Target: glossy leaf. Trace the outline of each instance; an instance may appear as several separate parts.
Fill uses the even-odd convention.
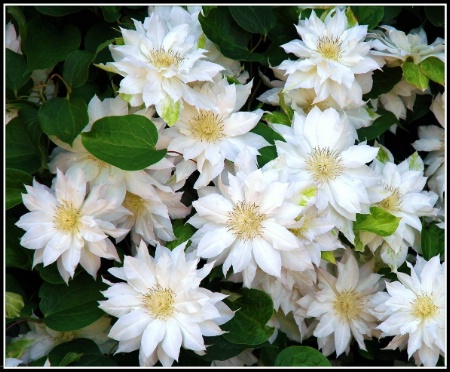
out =
[[[443,258],[445,254],[445,230],[439,227],[435,223],[431,223],[429,226],[423,225],[421,235],[421,248],[423,256],[426,260],[430,260],[433,257],[438,255]]]
[[[377,114],[381,115],[368,127],[362,127],[357,130],[358,136],[359,141],[369,141],[377,138],[387,131],[391,126],[395,124],[399,124],[399,121],[393,113],[389,111],[382,109],[378,109]]]
[[[7,168],[5,172],[5,208],[8,209],[22,203],[22,193],[26,193],[25,184],[30,185],[32,184],[32,176],[27,173],[17,169]]]
[[[243,288],[239,292],[240,297],[234,301],[224,300],[231,309],[236,311],[235,316],[229,321],[221,326],[222,329],[228,332],[223,335],[226,340],[232,343],[238,344],[257,345],[267,341],[273,333],[274,328],[267,326],[267,323],[273,315],[273,302],[268,294],[260,290]]]
[[[243,29],[251,33],[260,34],[267,36],[269,31],[276,25],[277,21],[276,17],[273,11],[273,7],[269,6],[230,6],[229,9],[233,18],[239,25]]]
[[[403,71],[403,75],[406,81],[418,88],[424,90],[429,87],[429,78],[423,74],[419,65],[417,65],[412,62],[405,62],[402,66]]]
[[[419,63],[420,70],[425,76],[443,86],[445,82],[445,65],[443,61],[436,57],[429,57]]]
[[[75,88],[85,83],[88,77],[89,68],[94,59],[95,54],[88,51],[78,50],[71,53],[67,58],[64,63],[63,77],[65,81],[71,88]]]
[[[275,361],[275,366],[279,367],[284,366],[292,366],[315,367],[331,367],[331,363],[329,361],[322,353],[315,349],[311,347],[307,346],[289,346],[280,352],[277,357]]]
[[[8,234],[5,234],[5,267],[13,267],[25,270],[31,270],[32,263],[34,251],[25,248],[21,246],[20,241],[21,238],[25,232],[25,231],[15,225],[17,219],[11,217],[7,217],[5,221],[5,230]]]
[[[52,67],[57,63],[66,59],[69,54],[79,48],[81,40],[81,35],[79,29],[72,25],[68,25],[60,30],[50,22],[42,22],[39,18],[35,18],[27,24],[27,38],[23,46],[23,50],[28,60],[28,70],[31,71],[39,69],[43,69]]]
[[[75,139],[87,125],[89,120],[88,116],[86,103],[80,97],[73,97],[69,100],[62,98],[54,98],[44,103],[39,110],[38,117],[42,130],[48,135],[54,135],[71,146]]]
[[[167,150],[155,150],[155,146],[158,138],[158,134],[155,125],[150,120],[143,116],[139,115],[127,115],[125,116],[117,116],[105,117],[98,120],[93,124],[91,131],[82,133],[82,142],[86,149],[99,159],[125,170],[141,170],[160,161],[165,155]]]
[[[261,136],[268,142],[272,145],[274,145],[275,141],[275,140],[279,140],[285,142],[284,138],[277,132],[267,125],[262,123],[263,122],[259,122],[251,131],[253,133],[257,134]]]
[[[374,206],[370,208],[370,214],[356,214],[356,220],[353,226],[353,231],[364,231],[373,233],[380,236],[388,236],[393,234],[396,230],[399,224],[401,218],[395,216],[383,209],[379,207]]]
[[[27,83],[31,76],[31,72],[27,70],[27,64],[26,57],[20,54],[16,53],[11,50],[7,48],[5,52],[6,62],[6,71],[5,78],[6,88],[11,90],[16,98],[18,94],[18,90]]]
[[[402,78],[402,67],[394,67],[390,68],[388,67],[384,67],[383,70],[375,70],[372,76],[373,83],[372,88],[370,92],[364,95],[365,100],[378,98],[381,95],[390,92],[394,87]]]
[[[79,338],[59,345],[53,348],[48,357],[51,365],[56,366],[70,365],[71,366],[83,366],[102,367],[115,366],[118,364],[111,358],[105,357],[95,342],[86,338]]]
[[[35,9],[39,12],[43,14],[55,17],[61,17],[70,14],[76,13],[81,11],[86,8],[85,7],[77,6],[35,6]]]
[[[64,284],[55,285],[47,282],[43,283],[39,291],[39,297],[42,299],[39,306],[44,316],[45,324],[50,328],[54,330],[63,332],[77,330],[85,327],[92,323],[101,317],[104,313],[98,306],[98,301],[105,299],[100,291],[106,290],[106,286],[99,277],[96,281],[86,273],[83,273],[69,281],[68,285]]]
[[[191,225],[187,223],[184,223],[182,219],[177,219],[172,222],[173,231],[177,239],[176,240],[167,242],[165,246],[170,249],[173,249],[184,242],[190,239],[193,234],[195,233],[196,229]]]
[[[378,25],[383,18],[384,14],[384,6],[353,6],[352,4],[351,8],[354,14],[358,21],[358,25],[367,25],[369,30],[373,29]]]

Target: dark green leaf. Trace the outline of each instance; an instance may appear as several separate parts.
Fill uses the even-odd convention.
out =
[[[446,9],[444,6],[424,6],[425,13],[428,19],[434,26],[439,27],[444,27],[445,23],[445,19]]]
[[[9,168],[7,168],[5,172],[6,177],[5,180],[5,209],[11,208],[21,203],[22,203],[22,193],[26,193],[26,188],[25,190],[24,184],[31,185],[32,181],[32,176],[29,174],[20,170]]]
[[[86,273],[82,273],[69,281],[69,285],[63,284],[57,285],[44,282],[39,291],[39,297],[42,299],[39,306],[45,318],[45,323],[48,327],[57,331],[71,331],[83,328],[91,324],[102,316],[104,313],[98,306],[98,300],[105,300],[100,291],[106,290],[106,285],[99,279],[95,280]]]
[[[269,31],[276,25],[277,21],[275,14],[273,11],[273,7],[269,6],[230,6],[229,9],[234,20],[238,23],[240,27],[247,31],[251,33],[260,34],[267,36]]]
[[[257,61],[261,62],[265,59],[260,53],[250,53],[248,46],[251,34],[239,27],[232,17],[227,7],[219,7],[210,10],[207,17],[206,17],[199,13],[199,20],[203,31],[208,38],[216,44],[224,56],[232,59],[246,61]]]
[[[85,49],[92,52],[96,53],[94,62],[98,64],[99,63],[106,63],[113,60],[110,52],[107,46],[113,43],[116,37],[121,36],[120,32],[110,25],[104,23],[100,23],[92,26],[87,32],[85,36],[84,43]]]
[[[377,109],[376,113],[380,115],[369,127],[362,127],[357,130],[358,136],[359,141],[365,141],[365,140],[369,141],[377,138],[389,129],[393,124],[399,124],[399,121],[393,113],[389,111],[382,109]]]
[[[40,108],[38,114],[39,122],[44,133],[48,135],[54,135],[63,141],[71,145],[75,139],[87,125],[89,120],[88,116],[86,103],[79,97],[73,97],[69,100],[62,98],[54,98],[44,103]]]
[[[101,8],[105,21],[111,23],[116,22],[120,19],[121,15],[121,6],[101,6]]]
[[[373,81],[373,85],[371,91],[364,95],[364,100],[374,99],[379,97],[381,95],[390,92],[394,87],[402,78],[402,68],[399,66],[391,68],[385,67],[384,70],[375,70],[372,76]]]
[[[425,76],[443,86],[445,82],[445,65],[443,61],[436,57],[429,57],[419,63],[420,70]]]
[[[390,24],[392,20],[400,14],[402,10],[402,6],[393,6],[387,5],[385,6],[384,7],[384,14],[382,23],[385,24]]]
[[[41,156],[39,148],[39,144],[35,142],[35,138],[33,138],[32,128],[28,128],[20,117],[16,117],[8,123],[5,129],[6,157],[6,167],[21,170],[30,174],[32,174],[41,168]]]
[[[432,101],[432,96],[428,94],[425,94],[421,95],[416,95],[416,97],[412,111],[410,110],[407,111],[406,123],[408,124],[421,118],[430,112],[430,108]]]
[[[191,236],[195,233],[196,229],[191,225],[187,223],[184,223],[182,219],[176,219],[178,220],[173,220],[172,224],[173,230],[177,239],[173,241],[170,241],[166,243],[166,247],[172,250],[182,243],[186,241],[191,238]]]
[[[401,218],[395,216],[383,209],[379,207],[374,206],[370,208],[370,214],[356,214],[356,220],[353,226],[353,231],[362,231],[371,232],[383,237],[391,235],[395,232],[400,222]]]
[[[267,125],[261,122],[259,122],[250,132],[255,133],[261,136],[267,141],[274,146],[275,140],[279,140],[285,142],[284,138],[270,127]]]
[[[266,121],[267,123],[276,124],[283,124],[289,126],[291,125],[291,121],[289,117],[284,113],[282,112],[275,111],[273,112],[269,112],[264,114],[262,118],[262,120]]]
[[[14,52],[7,48],[6,51],[6,62],[5,66],[6,68],[5,81],[7,89],[9,89],[13,92],[15,97],[17,98],[17,93],[20,88],[25,85],[30,78],[31,72],[27,70],[27,62],[25,56]]]
[[[88,77],[89,68],[94,59],[95,54],[91,52],[79,50],[70,53],[64,63],[63,77],[65,81],[71,88],[75,88],[85,83]]]
[[[69,14],[76,13],[81,11],[86,8],[85,7],[75,6],[35,6],[35,9],[42,14],[43,14],[56,17],[61,17]]]
[[[445,230],[439,227],[435,223],[431,223],[429,226],[423,225],[421,235],[421,248],[423,257],[427,260],[429,260],[433,257],[438,255],[443,258],[445,253]]]
[[[115,116],[105,117],[98,120],[93,124],[91,131],[82,133],[82,142],[86,149],[97,158],[124,170],[141,170],[161,160],[166,155],[166,150],[155,150],[155,145],[158,138],[157,130],[153,122],[141,115],[127,115],[125,116]]]
[[[111,358],[105,357],[95,342],[89,339],[83,338],[80,338],[58,345],[51,350],[49,354],[49,361],[52,366],[62,366],[64,362],[69,362],[70,366],[105,366],[103,367],[111,366],[115,366],[118,364]],[[79,354],[80,358],[76,359],[74,354]]]
[[[367,25],[369,30],[375,28],[380,22],[383,18],[384,14],[384,6],[353,6],[352,4],[351,8],[358,21],[358,25]]]
[[[21,43],[24,43],[26,39],[27,31],[27,21],[23,13],[23,10],[21,6],[7,6],[6,9],[9,14],[15,19],[19,28],[18,33],[19,34],[21,39]]]
[[[257,156],[257,161],[260,168],[264,166],[265,164],[274,159],[278,156],[277,151],[275,146],[269,146],[259,149],[260,155]]]
[[[233,310],[237,310],[233,318],[221,326],[222,330],[229,331],[222,336],[228,341],[237,344],[256,345],[260,344],[268,340],[275,329],[266,325],[273,314],[273,302],[269,295],[262,291],[253,289],[242,288],[239,292],[240,297],[233,301],[225,300],[228,306]]]
[[[204,341],[205,345],[209,345],[206,350],[206,354],[201,357],[202,359],[210,361],[217,360],[225,360],[231,358],[240,354],[241,352],[250,347],[251,346],[245,345],[241,345],[229,342],[222,336],[216,336],[214,337],[204,337]]]
[[[23,230],[14,224],[18,221],[10,217],[6,218],[5,227],[5,231],[7,231],[7,234],[5,234],[5,263],[6,267],[14,267],[26,270],[31,270],[32,260],[33,255],[34,251],[25,248],[20,245],[20,240],[24,233],[24,230]]]
[[[59,366],[66,366],[70,364],[79,360],[83,355],[83,353],[68,352],[63,358],[58,365]]]
[[[290,346],[280,352],[277,357],[275,361],[275,366],[279,367],[284,366],[303,366],[316,367],[320,366],[327,367],[331,367],[331,363],[329,361],[322,353],[315,349],[311,347],[307,346]]]
[[[54,263],[44,267],[42,263],[36,265],[35,268],[39,273],[42,279],[49,283],[54,284],[65,284],[65,282],[58,270],[56,263]],[[75,277],[79,274],[85,270],[80,267],[79,266],[76,270],[74,276]]]
[[[60,30],[52,24],[48,22],[44,22],[37,17],[28,23],[27,38],[24,44],[22,45],[24,54],[27,56],[28,64],[28,70],[31,71],[39,69],[43,69],[52,67],[57,63],[66,59],[69,54],[79,48],[81,40],[81,35],[79,30],[73,25],[69,25]]]

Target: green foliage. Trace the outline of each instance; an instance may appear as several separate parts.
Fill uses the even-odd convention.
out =
[[[331,367],[331,364],[325,356],[317,350],[311,347],[307,346],[290,346],[281,351],[278,355],[275,361],[275,366],[279,367],[284,366],[294,366],[313,367],[317,367],[321,366],[326,367]]]
[[[105,357],[95,342],[89,339],[79,338],[56,346],[48,355],[51,366],[74,366],[97,367],[113,367],[118,365],[112,358]]]
[[[243,29],[251,33],[260,34],[267,36],[270,30],[276,25],[277,21],[275,13],[273,11],[273,7],[267,6],[230,6],[229,9],[233,18],[239,25]]]
[[[368,25],[368,31],[376,27],[384,17],[384,6],[353,6],[352,4],[351,9],[358,21],[358,25]]]
[[[107,286],[99,279],[95,281],[92,277],[85,273],[77,276],[69,281],[68,285],[64,284],[51,284],[46,282],[40,287],[39,294],[41,301],[39,306],[44,316],[45,324],[50,328],[54,330],[63,332],[77,330],[85,327],[97,320],[105,313],[98,308],[98,301],[105,299],[101,293]]]
[[[6,267],[13,267],[26,270],[31,270],[32,258],[32,254],[33,252],[29,250],[22,247],[20,243],[20,239],[25,231],[18,227],[14,224],[18,221],[11,217],[7,217],[5,223],[5,228],[7,232],[5,239],[5,263]]]
[[[380,108],[376,111],[380,116],[369,126],[360,128],[357,130],[359,142],[373,140],[380,137],[384,133],[392,126],[396,124],[400,124],[399,121],[393,113],[389,111]]]
[[[125,116],[114,116],[102,118],[93,123],[91,131],[82,133],[82,142],[86,149],[97,158],[117,167],[128,171],[137,170],[141,170],[151,165],[156,163],[165,156],[167,150],[156,150],[155,146],[158,139],[158,134],[155,125],[150,120],[143,116],[139,115],[127,115]]]
[[[7,168],[5,172],[5,205],[6,209],[11,208],[21,203],[22,203],[22,193],[26,193],[25,185],[31,185],[32,181],[32,177],[27,173],[17,169]]]
[[[439,255],[442,261],[445,256],[445,229],[438,227],[436,223],[430,223],[428,226],[424,221],[422,225],[421,240],[421,248],[423,257],[427,260],[429,260],[433,257]]]
[[[379,70],[375,70],[373,74],[373,84],[372,88],[370,92],[364,95],[364,99],[371,99],[376,98],[383,94],[390,92],[394,87],[402,78],[402,67],[394,67],[390,68],[386,67]]]
[[[357,214],[353,227],[354,232],[361,231],[371,232],[380,236],[387,236],[391,235],[395,232],[397,228],[401,218],[395,216],[381,208],[374,206],[370,208],[370,214]]]

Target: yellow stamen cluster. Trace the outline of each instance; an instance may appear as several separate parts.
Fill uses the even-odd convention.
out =
[[[166,69],[172,67],[172,66],[177,67],[180,65],[183,59],[179,53],[180,52],[175,52],[169,49],[168,51],[161,47],[160,48],[151,50],[148,57],[148,62],[150,63],[155,67],[159,69]]]
[[[334,180],[336,178],[342,173],[343,167],[341,163],[342,159],[341,157],[336,155],[336,152],[331,150],[327,147],[325,148],[315,147],[312,151],[306,162],[306,168],[308,172],[312,175],[314,181],[323,183]]]
[[[146,209],[146,205],[144,199],[139,196],[134,194],[127,191],[126,194],[125,198],[123,202],[123,206],[129,210],[136,217],[140,216],[144,213]]]
[[[340,59],[342,53],[341,48],[342,41],[337,37],[323,36],[318,38],[316,47],[318,52],[322,55],[323,58],[336,61]]]
[[[358,318],[360,313],[364,306],[363,302],[362,297],[357,291],[353,290],[345,290],[337,294],[333,307],[336,311],[340,318],[344,320],[353,320]]]
[[[266,219],[266,215],[259,212],[259,208],[254,204],[242,202],[236,205],[232,211],[228,213],[228,221],[227,219],[228,230],[232,232],[237,238],[245,240],[250,240],[261,234],[262,230],[261,222]]]
[[[413,308],[412,315],[423,320],[425,320],[434,317],[438,311],[438,307],[434,304],[432,299],[430,295],[417,296],[416,300],[412,304]]]
[[[224,135],[223,133],[224,127],[220,118],[219,115],[211,111],[201,109],[198,115],[190,119],[189,123],[191,131],[193,138],[198,139],[201,141],[205,141],[210,143],[214,143],[221,139]]]
[[[391,192],[391,194],[380,202],[377,205],[382,208],[389,212],[397,212],[401,211],[402,205],[402,194],[399,190],[399,189],[388,185],[384,185],[386,190]]]
[[[64,201],[57,208],[56,206],[56,211],[53,222],[55,228],[66,233],[77,233],[79,230],[80,221],[79,221],[81,213],[78,209],[74,208],[71,203],[68,203]]]
[[[175,294],[170,288],[164,288],[157,284],[146,293],[143,297],[143,303],[146,309],[150,315],[156,318],[161,319],[166,319],[171,318],[174,312]]]

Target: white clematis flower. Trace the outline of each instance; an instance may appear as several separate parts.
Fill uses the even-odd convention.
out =
[[[398,348],[402,351],[407,345],[408,358],[414,357],[416,364],[431,367],[436,366],[440,354],[445,357],[446,341],[445,333],[446,329],[446,290],[445,263],[441,263],[438,255],[427,261],[418,255],[414,268],[408,261],[407,264],[411,271],[410,275],[401,272],[397,273],[398,280],[386,284],[387,292],[381,292],[372,299],[374,307],[372,313],[378,318],[381,323],[377,328],[382,331],[382,336],[395,336],[386,348],[392,350]]]
[[[170,126],[177,121],[181,110],[185,102],[200,109],[215,109],[214,105],[190,86],[199,82],[209,81],[224,68],[217,64],[204,60],[206,50],[198,48],[195,32],[191,30],[190,23],[176,25],[172,27],[158,14],[154,12],[150,16],[145,18],[143,23],[134,19],[135,30],[121,29],[125,45],[111,45],[110,49],[114,62],[108,62],[103,68],[117,73],[124,77],[120,83],[119,93],[124,94],[131,106],[139,106],[143,104],[147,107],[155,107],[157,112]]]
[[[26,248],[35,250],[33,262],[33,267],[40,262],[46,267],[56,261],[58,269],[63,279],[68,283],[70,277],[74,276],[76,267],[79,263],[94,279],[101,264],[101,258],[112,259],[119,261],[119,257],[114,246],[107,235],[119,239],[127,234],[129,230],[117,228],[113,221],[130,212],[121,206],[124,197],[123,193],[109,193],[108,186],[104,185],[94,187],[87,195],[87,188],[82,169],[75,169],[71,172],[63,173],[58,169],[51,189],[35,180],[32,186],[25,185],[28,194],[23,194],[23,203],[31,211],[20,218],[16,225],[26,231],[21,240],[21,245]]]
[[[364,142],[354,145],[355,139],[353,135],[353,131],[345,117],[341,117],[335,109],[329,108],[322,112],[318,107],[314,107],[305,118],[295,112],[292,127],[276,124],[272,126],[282,135],[286,142],[276,140],[275,143],[278,153],[285,156],[287,164],[292,180],[304,181],[309,180],[313,181],[317,187],[316,204],[319,213],[327,209],[332,214],[331,219],[350,241],[354,241],[354,235],[351,227],[348,223],[356,220],[356,213],[369,214],[370,201],[368,188],[376,184],[380,178],[366,165],[376,157],[378,149],[368,145]]]
[[[356,79],[356,75],[366,74],[380,67],[370,54],[370,43],[364,41],[367,34],[367,25],[356,25],[350,28],[344,10],[336,9],[327,14],[324,20],[319,19],[313,9],[309,19],[300,20],[296,28],[302,40],[294,40],[282,45],[286,53],[292,53],[299,59],[295,61],[289,60],[283,61],[277,68],[285,71],[287,78],[283,91],[285,92],[300,88],[313,88],[317,95],[314,102],[319,102],[331,96],[342,109],[351,101],[358,106],[362,106],[363,89]]]
[[[257,125],[263,113],[262,109],[251,112],[238,111],[243,106],[251,91],[252,83],[245,85],[228,84],[226,78],[220,80],[215,84],[204,84],[200,91],[204,96],[209,98],[219,109],[218,111],[198,109],[187,104],[180,116],[180,120],[171,128],[165,129],[164,134],[170,137],[171,141],[168,145],[168,151],[182,154],[184,159],[195,163],[200,175],[193,186],[197,189],[207,185],[223,171],[226,160],[234,162],[239,152],[244,146],[256,156],[259,149],[270,144],[262,136],[249,132]]]
[[[106,312],[118,318],[108,336],[119,341],[117,352],[130,352],[139,349],[140,366],[154,366],[159,360],[164,367],[172,365],[178,359],[181,346],[201,354],[207,349],[202,336],[217,336],[224,333],[218,326],[230,320],[234,314],[222,301],[227,295],[212,292],[199,286],[201,282],[209,273],[214,264],[208,264],[197,270],[198,259],[194,254],[186,255],[184,251],[186,242],[171,250],[165,247],[157,245],[154,259],[150,255],[147,247],[143,241],[138,245],[136,257],[125,256],[123,268],[110,268],[109,272],[126,282],[114,283],[104,280],[110,287],[103,293],[107,300],[99,302],[99,307]]]
[[[318,340],[319,347],[326,356],[335,351],[337,356],[345,352],[348,353],[352,337],[356,340],[360,349],[365,350],[364,338],[370,339],[377,324],[375,316],[370,313],[371,297],[381,288],[380,275],[373,272],[375,263],[373,259],[360,267],[348,247],[342,261],[337,263],[337,277],[331,275],[328,271],[321,268],[317,268],[319,290],[302,297],[297,303],[306,310],[307,316],[315,318],[319,321],[313,333]]]

